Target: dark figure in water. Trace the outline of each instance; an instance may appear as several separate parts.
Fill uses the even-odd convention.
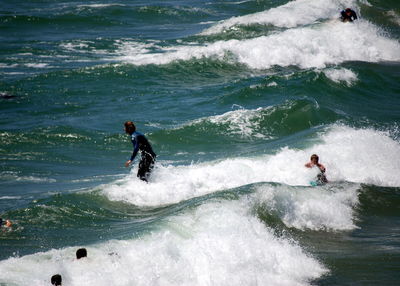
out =
[[[10,94],[6,92],[0,92],[0,98],[7,99],[11,99],[17,97],[14,95]]]
[[[305,167],[310,168],[317,167],[320,171],[320,172],[317,176],[317,181],[320,183],[327,183],[328,181],[325,174],[326,170],[325,166],[320,163],[319,162],[319,158],[317,154],[313,154],[310,159],[310,162],[306,163],[305,166]]]
[[[356,15],[355,11],[349,8],[345,8],[347,9],[341,11],[341,15],[340,20],[341,18],[342,22],[352,22],[357,19],[357,15]]]
[[[79,259],[86,257],[87,257],[87,250],[85,248],[81,248],[77,250],[76,253],[76,258]]]
[[[125,132],[131,136],[131,140],[133,144],[134,149],[131,158],[124,164],[127,168],[133,161],[137,154],[140,149],[141,152],[141,159],[139,165],[137,176],[142,180],[147,182],[150,174],[154,166],[156,155],[153,150],[149,142],[145,136],[141,133],[136,131],[136,128],[133,122],[129,121],[124,123],[125,128]]]
[[[61,286],[62,284],[62,279],[61,275],[57,274],[55,276],[54,274],[51,278],[51,284],[57,286]]]

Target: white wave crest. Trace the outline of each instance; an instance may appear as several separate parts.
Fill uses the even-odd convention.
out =
[[[344,82],[348,85],[346,86],[351,86],[352,84],[358,80],[357,75],[357,74],[350,70],[345,68],[335,69],[331,68],[333,69],[327,69],[323,71],[326,76],[331,80],[337,83]]]
[[[355,23],[342,23],[338,21],[327,23],[312,27],[295,28],[267,36],[244,40],[237,40],[219,41],[201,46],[197,45],[168,47],[164,48],[158,53],[138,53],[135,47],[131,52],[129,44],[121,46],[117,54],[121,54],[119,60],[137,65],[158,64],[167,64],[175,61],[207,58],[232,61],[246,65],[254,69],[266,69],[275,66],[297,66],[301,68],[322,68],[332,64],[338,64],[348,61],[364,61],[369,62],[392,61],[400,61],[400,42],[384,37],[377,27],[365,21],[359,21]]]
[[[89,257],[79,260],[74,260],[76,247],[39,253],[18,258],[11,258],[0,262],[0,273],[8,273],[1,278],[6,284],[23,286],[32,285],[42,286],[49,285],[49,279],[53,274],[60,273],[63,279],[63,284],[72,286],[79,285],[95,286],[121,285],[193,285],[227,285],[231,286],[242,285],[301,286],[309,285],[309,281],[319,277],[328,271],[321,264],[290,239],[276,237],[271,229],[267,228],[256,218],[249,214],[246,202],[235,202],[208,203],[181,215],[169,218],[162,223],[160,230],[136,239],[124,240],[115,240],[87,247]]]
[[[327,230],[350,230],[356,228],[354,221],[354,208],[358,203],[357,185],[351,185],[347,184],[342,186],[333,188],[318,188],[296,189],[285,186],[264,186],[258,187],[257,195],[260,205],[270,213],[277,214],[287,227],[293,227],[298,229]]]
[[[400,26],[400,17],[398,13],[395,12],[397,11],[391,10],[386,13],[389,17],[393,23],[398,24],[396,25]]]
[[[192,125],[203,122],[209,122],[213,124],[217,125],[228,124],[228,131],[233,134],[236,134],[243,138],[255,137],[260,138],[266,138],[273,139],[270,135],[261,133],[259,124],[263,117],[273,112],[276,109],[272,107],[261,108],[248,110],[243,108],[236,110],[230,111],[223,114],[199,119],[192,121],[186,125]]]
[[[320,19],[339,18],[341,9],[345,7],[355,7],[355,1],[319,0],[299,0],[295,1],[291,1],[284,5],[264,11],[243,16],[234,17],[223,21],[205,30],[201,34],[206,35],[218,33],[237,25],[248,25],[253,24],[272,25],[278,27],[292,28],[301,25],[311,24]]]

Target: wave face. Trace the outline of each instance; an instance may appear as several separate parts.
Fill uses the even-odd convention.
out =
[[[364,0],[184,1],[55,1],[51,0],[18,2],[3,0],[0,9],[0,218],[12,221],[12,227],[0,226],[0,286],[49,285],[52,274],[61,274],[65,285],[259,285],[285,286],[330,285],[397,285],[400,187],[399,79],[400,55],[399,1]],[[123,130],[123,122],[133,119],[138,130],[146,135],[157,154],[157,162],[147,184],[137,178],[139,155],[130,169],[123,166],[132,153],[132,145]],[[326,168],[327,184],[314,186],[318,168],[304,168],[313,153]],[[340,10],[351,7],[360,18],[352,23],[339,22]],[[88,258],[75,260],[75,251],[82,246],[88,250]]]

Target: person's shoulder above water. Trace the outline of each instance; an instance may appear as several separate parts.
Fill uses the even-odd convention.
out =
[[[6,219],[4,223],[5,228],[6,227],[10,227],[12,226],[12,222],[8,219]],[[0,228],[3,224],[3,220],[4,219],[0,218]]]

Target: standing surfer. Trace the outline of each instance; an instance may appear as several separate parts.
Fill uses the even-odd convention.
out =
[[[133,161],[137,154],[140,149],[141,153],[141,159],[139,163],[138,171],[137,176],[142,180],[147,182],[150,174],[154,166],[156,155],[153,150],[149,142],[145,136],[141,133],[136,131],[136,127],[132,121],[127,121],[124,125],[126,133],[130,135],[133,146],[134,149],[130,159],[126,161],[125,166],[128,167]]]

